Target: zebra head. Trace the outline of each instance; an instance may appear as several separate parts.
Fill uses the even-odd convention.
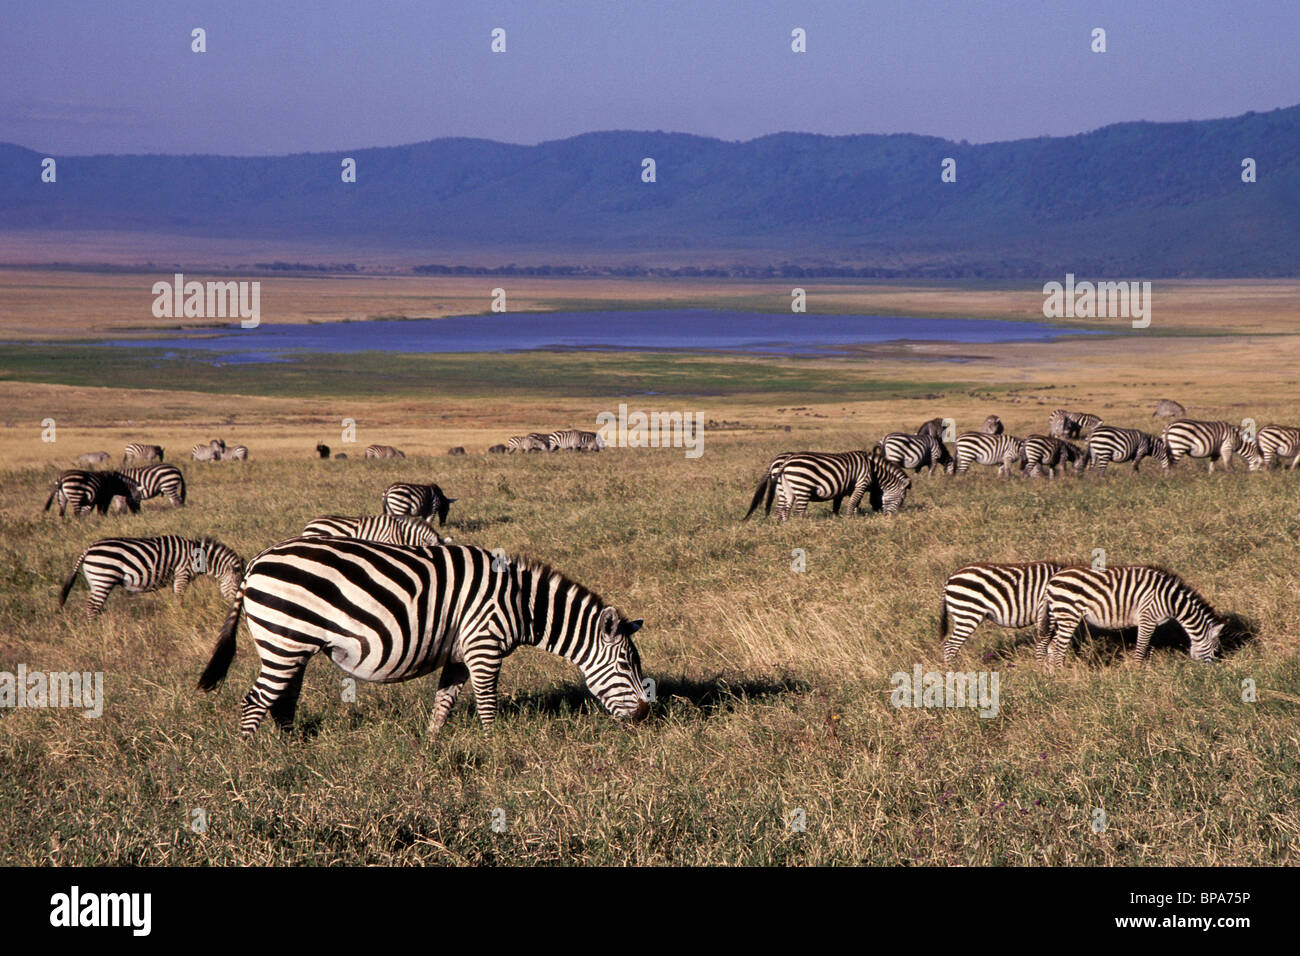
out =
[[[607,711],[614,717],[639,720],[648,715],[651,703],[643,682],[640,658],[631,636],[642,627],[642,620],[628,621],[613,607],[605,607],[595,617],[588,653],[574,659],[583,672],[588,688]]]
[[[1184,619],[1182,623],[1189,636],[1190,644],[1189,652],[1192,659],[1202,663],[1214,663],[1220,647],[1220,638],[1226,624],[1225,620],[1219,618],[1209,607],[1199,609],[1201,613],[1192,615],[1191,620]]]
[[[234,550],[212,538],[204,537],[198,543],[198,551],[202,553],[204,562],[202,573],[208,574],[216,579],[223,597],[229,601],[234,598],[244,574],[244,561]]]

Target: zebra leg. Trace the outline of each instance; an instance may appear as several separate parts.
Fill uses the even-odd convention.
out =
[[[464,665],[468,670],[475,698],[476,709],[483,727],[488,729],[493,723],[496,716],[498,703],[497,688],[501,659],[496,653],[483,653],[465,661]]]
[[[792,496],[792,506],[790,510],[794,518],[801,518],[805,517],[806,510],[810,500],[808,494],[798,493]]]
[[[242,702],[241,733],[245,738],[252,738],[269,709],[282,730],[291,730],[305,666],[315,650],[305,654],[278,656],[273,662],[263,658],[260,673],[253,686]],[[278,703],[286,693],[290,697],[284,704]]]
[[[865,486],[861,488],[855,488],[853,493],[850,497],[848,502],[847,513],[848,516],[854,516],[858,511],[860,503],[867,490]]]
[[[1068,651],[1079,622],[1079,618],[1072,615],[1065,618],[1058,618],[1052,621],[1052,634],[1050,646],[1046,648],[1046,660],[1049,667],[1058,668],[1064,665],[1065,658]]]
[[[192,578],[192,573],[187,562],[183,562],[181,566],[175,571],[173,589],[178,598],[182,597],[190,583]]]
[[[428,732],[431,737],[436,737],[445,723],[465,682],[470,678],[469,669],[461,662],[449,662],[442,669],[436,694],[434,706],[428,726]]]
[[[837,516],[839,515],[844,496],[843,494],[835,496],[832,501],[832,511],[833,515]],[[853,506],[851,502],[850,507],[850,514],[853,510]]]
[[[269,706],[269,714],[283,733],[290,733],[293,729],[297,707],[305,674],[305,661],[303,666],[299,667],[295,675],[289,679],[279,697]]]
[[[1300,462],[1300,453],[1298,453],[1292,461],[1287,470],[1294,470]]]
[[[979,625],[980,619],[973,619],[952,615],[953,621],[953,631],[942,643],[943,658],[945,666],[950,666],[953,662],[967,639]]]
[[[116,582],[110,582],[106,587],[98,583],[90,585],[91,594],[86,605],[86,611],[91,616],[96,616],[101,613]]]
[[[1137,643],[1135,650],[1135,658],[1141,662],[1149,662],[1150,652],[1150,643],[1157,623],[1145,614],[1139,618]]]
[[[1048,602],[1044,599],[1040,604],[1036,616],[1035,655],[1035,661],[1041,665],[1046,662],[1052,631],[1050,609]]]

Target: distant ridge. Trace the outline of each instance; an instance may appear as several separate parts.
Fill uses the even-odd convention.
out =
[[[0,143],[0,234],[98,231],[219,238],[379,244],[396,249],[437,248],[422,262],[460,264],[489,249],[526,253],[558,267],[587,255],[616,256],[633,266],[650,254],[657,264],[689,269],[724,249],[728,260],[759,271],[950,277],[1169,276],[1242,277],[1300,275],[1300,106],[1230,118],[1176,123],[1128,122],[1073,136],[970,145],[910,134],[837,136],[783,133],[740,143],[662,132],[601,131],[528,147],[460,137],[396,147],[257,158],[142,155],[57,156],[57,184],[40,182],[41,152]],[[946,156],[957,160],[957,182],[940,182],[940,163]],[[358,182],[341,183],[340,160],[356,158]],[[642,157],[654,157],[658,182],[641,182]],[[1256,160],[1258,182],[1241,182],[1242,158]]]

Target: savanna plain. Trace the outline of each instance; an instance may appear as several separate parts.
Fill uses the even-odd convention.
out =
[[[812,357],[579,352],[303,356],[291,361],[214,366],[210,357],[100,348],[92,340],[156,328],[138,275],[8,270],[0,273],[0,462],[0,670],[104,672],[104,716],[54,709],[0,709],[0,860],[31,865],[458,864],[1286,865],[1300,862],[1300,593],[1297,589],[1300,471],[1206,473],[1203,462],[1043,480],[919,474],[901,513],[833,519],[823,503],[801,521],[741,520],[765,464],[780,451],[858,449],[938,415],[969,429],[996,412],[1013,435],[1043,432],[1054,407],[1093,411],[1108,423],[1159,431],[1154,401],[1174,397],[1196,418],[1298,424],[1296,282],[1157,282],[1150,329],[1111,320],[1106,335],[1011,345],[900,344]],[[319,515],[378,513],[383,487],[395,480],[435,481],[456,499],[446,530],[456,541],[541,557],[645,624],[636,640],[658,701],[649,720],[628,726],[602,714],[572,665],[526,647],[505,661],[500,719],[484,732],[464,696],[437,740],[425,736],[435,679],[360,687],[346,701],[342,672],[322,658],[309,666],[294,735],[265,724],[250,743],[238,737],[238,706],[257,669],[244,627],[230,678],[211,695],[193,689],[227,611],[213,581],[200,578],[186,595],[114,593],[103,615],[87,619],[81,582],[61,611],[57,591],[83,547],[110,535],[211,534],[249,558]],[[1031,633],[980,627],[955,666],[999,674],[998,710],[893,707],[891,675],[941,669],[937,613],[944,578],[964,562],[1093,557],[1099,548],[1110,563],[1158,563],[1174,569],[1235,621],[1219,665],[1192,663],[1180,630],[1161,631],[1148,666],[1131,660],[1133,633],[1080,635],[1064,670],[1046,673],[1034,663]],[[485,309],[488,287],[512,280],[287,278],[266,280],[264,322],[296,309],[305,322]],[[120,452],[133,439],[164,445],[190,485],[186,508],[151,499],[140,514],[61,519],[40,509],[58,472],[85,451]],[[1025,287],[809,283],[810,310],[1041,319],[1041,291]],[[520,306],[788,308],[790,284],[520,280]],[[597,454],[486,455],[487,447],[522,431],[588,427],[623,401],[633,410],[699,412],[709,421],[697,459],[676,448],[611,448]],[[189,447],[217,436],[250,447],[249,462],[190,462]],[[406,461],[361,461],[370,442],[405,448]],[[317,460],[317,441],[350,458]],[[355,444],[343,443],[343,419],[355,421]]]

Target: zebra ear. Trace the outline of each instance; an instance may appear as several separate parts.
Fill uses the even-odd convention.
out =
[[[644,622],[640,619],[624,622],[623,631],[626,635],[630,635],[636,633],[642,626]]]
[[[606,643],[615,643],[619,637],[619,631],[620,617],[617,611],[611,607],[606,607],[601,612],[598,619],[598,630],[601,637]]]

